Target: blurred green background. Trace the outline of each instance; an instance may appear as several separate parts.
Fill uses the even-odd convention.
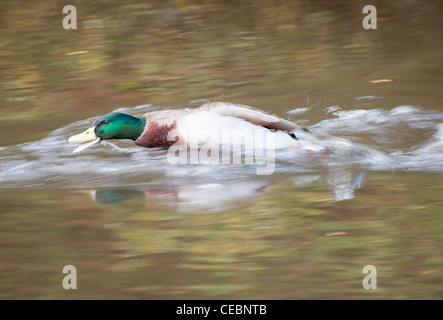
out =
[[[54,130],[80,120],[106,113],[116,108],[150,104],[165,108],[194,107],[197,100],[227,101],[254,106],[282,115],[295,108],[311,107],[303,117],[305,125],[313,125],[330,116],[323,109],[337,105],[344,110],[383,108],[389,110],[400,105],[420,106],[425,109],[443,111],[443,26],[443,1],[288,1],[171,0],[167,1],[16,1],[2,1],[0,11],[0,148],[42,139]],[[443,278],[442,239],[443,186],[441,172],[374,172],[367,177],[365,186],[352,199],[333,202],[326,179],[296,187],[286,175],[270,178],[267,191],[238,202],[235,208],[221,205],[216,213],[190,205],[193,214],[179,213],[170,197],[175,191],[162,192],[166,197],[153,200],[152,195],[135,190],[119,190],[119,201],[97,202],[97,190],[80,189],[68,182],[61,190],[30,187],[0,192],[0,245],[3,258],[0,264],[0,299],[303,299],[443,299]],[[398,133],[379,143],[393,144],[406,150],[436,133],[424,130],[413,132],[399,128]],[[364,290],[361,286],[363,265],[376,265],[379,277],[377,290]],[[76,265],[78,272],[78,290],[64,291],[62,268],[68,264]],[[364,30],[362,9],[367,3],[377,7],[378,30]],[[63,6],[73,4],[77,10],[77,30],[63,30]],[[402,134],[411,138],[396,142]],[[371,141],[363,133],[361,142]],[[35,181],[36,185],[44,185],[46,181]],[[188,189],[194,188],[190,177]],[[366,96],[379,98],[358,100]]]

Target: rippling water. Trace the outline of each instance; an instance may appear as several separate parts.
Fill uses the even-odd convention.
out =
[[[203,1],[77,1],[78,30],[62,29],[62,6],[56,1],[3,1],[0,10],[0,238],[0,298],[13,299],[215,299],[340,299],[442,299],[443,153],[442,37],[441,0],[373,1],[379,15],[377,30],[362,29],[362,9],[367,1],[271,1],[263,2]],[[300,149],[277,150],[273,175],[256,175],[260,164],[171,165],[166,150],[140,148],[131,141],[107,141],[74,155],[75,144],[67,144],[66,139],[90,126],[97,116],[116,110],[139,116],[154,110],[196,107],[206,101],[226,101],[257,107],[309,128],[312,134],[298,133]],[[378,275],[378,290],[362,289],[362,267],[374,264]],[[78,290],[63,290],[63,266],[74,265],[78,271]]]
[[[93,122],[94,118],[79,121],[54,131],[41,140],[0,148],[0,177],[1,187],[4,191],[19,188],[91,188],[142,186],[154,185],[164,187],[186,185],[192,183],[222,183],[240,179],[252,179],[255,175],[258,164],[216,165],[199,164],[195,165],[188,164],[174,165],[168,162],[166,151],[160,148],[148,149],[137,146],[131,141],[105,141],[83,153],[73,154],[74,145],[65,143],[68,136],[81,131]],[[411,106],[400,106],[390,110],[343,110],[337,107],[324,109],[324,114],[332,116],[309,127],[310,133],[298,133],[301,148],[286,150],[277,150],[275,173],[306,173],[323,175],[325,171],[337,170],[386,171],[400,171],[443,172],[443,128],[441,122],[443,118],[443,112],[426,110]],[[150,105],[143,105],[133,108],[122,108],[114,110],[139,116],[156,108]],[[406,127],[408,136],[418,132],[423,136],[423,130],[428,138],[414,146],[409,146],[407,138],[396,132],[404,132]],[[287,112],[288,114],[301,113],[299,108]],[[358,138],[362,133],[370,139]]]

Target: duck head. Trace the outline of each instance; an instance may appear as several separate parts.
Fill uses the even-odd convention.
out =
[[[121,113],[110,113],[98,117],[90,128],[79,134],[71,136],[67,141],[71,143],[81,143],[81,145],[74,150],[74,153],[80,152],[98,143],[102,140],[117,139],[128,139],[135,140],[139,138],[143,132],[146,124],[144,119],[135,117]]]

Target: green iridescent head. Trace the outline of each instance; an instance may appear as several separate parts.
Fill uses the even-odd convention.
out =
[[[97,118],[93,125],[85,131],[68,139],[68,142],[81,143],[83,144],[73,151],[75,152],[79,152],[103,140],[116,139],[129,139],[134,140],[138,139],[144,130],[145,124],[145,120],[142,118],[137,118],[126,114],[113,112],[113,113],[106,114]]]

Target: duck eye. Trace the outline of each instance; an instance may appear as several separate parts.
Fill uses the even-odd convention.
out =
[[[106,125],[110,123],[109,122],[108,120],[104,120],[106,121],[102,121],[104,122],[102,123]]]

